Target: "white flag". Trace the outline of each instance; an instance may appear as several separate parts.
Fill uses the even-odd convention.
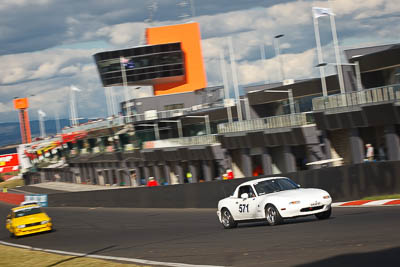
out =
[[[38,112],[39,116],[44,117],[46,116],[46,113],[44,111],[40,110],[38,110]]]
[[[71,90],[76,91],[80,91],[82,90],[73,85],[70,86]]]
[[[317,18],[324,16],[335,15],[330,8],[313,7],[312,9],[313,11],[313,15],[316,19]]]

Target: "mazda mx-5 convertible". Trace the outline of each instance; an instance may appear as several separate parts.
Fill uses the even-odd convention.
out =
[[[328,192],[320,189],[308,188],[302,188],[292,180],[286,177],[272,177],[268,178],[263,178],[249,181],[239,185],[231,196],[223,199],[219,201],[217,215],[224,228],[232,228],[236,227],[238,223],[245,222],[264,220],[270,225],[274,225],[281,224],[284,219],[310,215],[314,215],[319,219],[326,219],[330,217],[332,199]]]

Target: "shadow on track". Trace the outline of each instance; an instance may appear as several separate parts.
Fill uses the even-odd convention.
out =
[[[398,266],[399,261],[400,247],[391,248],[391,249],[362,253],[357,253],[345,254],[313,262],[305,264],[297,265],[295,267],[317,267],[322,266],[326,267],[347,266],[361,266],[365,267],[372,266]]]
[[[115,247],[115,245],[112,245],[101,249],[90,252],[82,256],[77,256],[62,260],[55,263],[47,266],[48,267],[50,267],[58,265],[66,262],[71,261],[78,258],[82,258],[89,255],[93,255],[98,253]]]
[[[273,226],[274,227],[280,227],[286,225],[291,225],[309,223],[316,223],[334,219],[336,218],[332,216],[328,219],[323,220],[319,220],[310,216],[307,217],[299,218],[297,218],[285,219],[283,223],[279,225]],[[257,222],[247,222],[239,224],[237,228],[244,228],[263,227],[269,227],[268,223],[265,221],[261,221],[261,220]]]

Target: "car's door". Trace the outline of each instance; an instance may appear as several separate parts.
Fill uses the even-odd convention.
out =
[[[234,202],[235,206],[234,211],[235,209],[235,215],[233,215],[236,220],[245,220],[254,219],[256,215],[257,211],[257,198],[254,192],[254,191],[250,185],[239,187],[238,194],[236,197],[236,201]],[[248,198],[242,198],[240,197],[244,194],[248,194]]]

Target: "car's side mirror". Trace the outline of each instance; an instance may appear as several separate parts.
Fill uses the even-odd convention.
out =
[[[248,199],[249,197],[248,193],[243,193],[242,195],[241,193],[241,198],[244,199]]]
[[[300,189],[301,185],[299,184],[297,184]]]
[[[7,220],[10,220],[11,219],[11,215],[7,215]]]

